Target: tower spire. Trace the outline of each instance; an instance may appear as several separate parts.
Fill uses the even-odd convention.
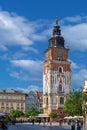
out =
[[[56,16],[56,25],[58,25],[58,16]]]
[[[64,48],[64,39],[61,35],[60,25],[59,27],[58,22],[58,17],[56,15],[56,21],[55,19],[56,24],[53,29],[53,35],[49,40],[49,47],[55,47]]]

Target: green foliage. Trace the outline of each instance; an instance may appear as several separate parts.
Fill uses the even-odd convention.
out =
[[[83,108],[82,106],[83,115],[84,117],[87,112],[87,91],[86,91],[82,93],[83,99],[83,106],[82,104]]]
[[[82,101],[83,103],[82,92],[80,91],[74,91],[72,92],[71,92],[64,105],[63,111],[67,114],[66,115],[71,116],[78,115],[76,116],[81,115],[82,115]]]
[[[24,113],[22,111],[18,110],[12,110],[9,114],[8,116],[12,118],[16,117],[20,117],[24,115]]]
[[[24,116],[25,117],[29,117],[30,116],[29,113],[25,113]]]
[[[43,109],[42,107],[39,111],[39,114],[42,114],[43,113]]]
[[[38,114],[38,112],[36,108],[33,107],[28,109],[28,113],[27,114],[32,117],[39,115]]]
[[[56,118],[57,117],[57,113],[55,112],[51,112],[49,115],[50,118]]]
[[[83,101],[87,102],[87,92],[83,92],[82,94],[83,98]]]

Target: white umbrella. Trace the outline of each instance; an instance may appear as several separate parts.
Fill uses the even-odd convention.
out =
[[[5,114],[0,112],[0,116],[4,116]]]

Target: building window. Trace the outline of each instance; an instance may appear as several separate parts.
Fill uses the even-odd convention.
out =
[[[59,73],[62,73],[62,69],[63,68],[59,67]]]
[[[20,100],[20,97],[17,97],[17,100]]]
[[[59,88],[59,92],[62,92],[62,85],[60,83]]]
[[[13,97],[10,97],[10,99],[13,99]]]
[[[4,102],[2,102],[2,106],[4,106]]]
[[[43,101],[44,101],[44,105],[45,103],[45,97]]]
[[[23,97],[21,97],[21,100],[23,100]]]
[[[58,61],[61,61],[63,59],[59,57],[58,56]]]
[[[64,97],[60,97],[60,104],[64,104]]]
[[[8,103],[6,103],[6,106],[8,106]]]
[[[23,106],[23,103],[21,103],[21,106]]]
[[[48,96],[46,99],[46,105],[48,105]]]
[[[2,99],[4,99],[4,96],[2,96]]]
[[[13,106],[13,103],[11,103],[11,106]]]
[[[8,99],[8,96],[6,96],[6,99]]]
[[[19,103],[17,103],[17,106],[19,106]]]

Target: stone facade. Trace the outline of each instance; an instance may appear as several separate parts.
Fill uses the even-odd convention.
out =
[[[43,103],[44,113],[47,114],[48,114],[54,111],[58,113],[59,117],[61,115],[63,115],[62,109],[64,105],[65,99],[66,101],[67,96],[70,92],[71,88],[71,71],[70,66],[71,64],[68,60],[68,53],[69,49],[64,47],[64,40],[62,36],[61,37],[60,29],[60,25],[59,27],[58,23],[56,18],[56,25],[54,27],[53,32],[53,36],[49,39],[49,43],[48,48],[45,52],[45,61],[43,67]]]
[[[39,110],[43,108],[43,92],[39,91],[36,91],[38,99]]]
[[[31,91],[27,94],[26,99],[26,112],[28,112],[28,109],[33,107],[37,109],[39,108],[38,98],[37,93],[36,91]]]
[[[87,78],[84,82],[83,86],[82,87],[83,92],[87,92]]]
[[[10,111],[14,109],[14,110],[18,110],[16,109],[23,111],[25,114],[25,106],[26,94],[25,93],[21,91],[15,90],[11,89],[13,90],[9,90],[5,89],[7,90],[0,90],[0,112],[10,113]]]

